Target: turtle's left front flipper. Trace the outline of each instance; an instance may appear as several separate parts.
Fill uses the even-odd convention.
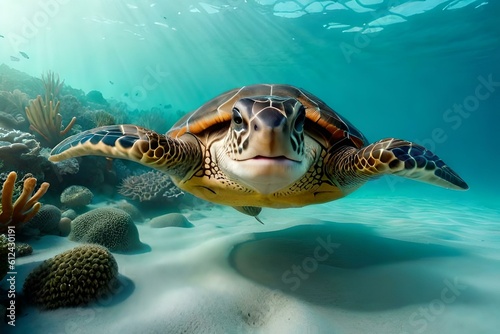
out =
[[[55,162],[78,156],[94,155],[131,160],[152,168],[163,171],[173,176],[184,177],[201,162],[201,149],[196,140],[190,141],[167,137],[150,130],[133,125],[110,125],[88,130],[67,138],[53,148],[49,160]]]
[[[347,149],[340,155],[340,159],[335,159],[332,162],[335,167],[339,169],[337,180],[341,186],[349,186],[349,180],[366,179],[379,176],[385,174],[392,174],[416,180],[447,188],[459,190],[465,190],[469,188],[465,181],[436,155],[429,150],[422,146],[408,141],[391,138],[387,138],[367,146],[359,150],[352,148]]]

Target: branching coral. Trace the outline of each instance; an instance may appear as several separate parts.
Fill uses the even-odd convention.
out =
[[[65,80],[61,81],[58,75],[51,71],[48,71],[44,76],[42,73],[42,82],[44,86],[45,90],[45,101],[57,101],[59,100],[59,96]]]
[[[15,226],[17,227],[31,219],[40,209],[42,205],[38,201],[46,192],[49,187],[49,183],[45,182],[41,185],[37,192],[33,195],[37,180],[32,177],[27,178],[24,182],[22,191],[17,200],[13,203],[13,195],[17,176],[17,172],[10,172],[2,188],[1,198],[0,227],[0,233],[5,233],[8,229],[9,226]]]
[[[54,146],[62,140],[75,123],[77,117],[73,117],[69,124],[62,131],[62,117],[59,113],[60,103],[58,100],[54,106],[54,101],[51,100],[47,102],[42,100],[41,96],[37,96],[36,100],[32,100],[26,110],[27,117],[30,123],[30,129],[36,132],[46,140],[49,145]]]
[[[61,141],[74,124],[77,118],[73,117],[67,126],[62,131],[62,117],[59,112],[60,106],[60,102],[58,99],[59,92],[63,84],[53,72],[48,72],[46,77],[42,75],[42,79],[45,87],[45,100],[39,94],[36,99],[30,101],[29,105],[26,108],[26,112],[30,125],[30,129],[36,132],[47,141],[50,146],[54,146]]]

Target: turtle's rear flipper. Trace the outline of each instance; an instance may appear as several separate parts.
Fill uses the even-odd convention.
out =
[[[357,170],[363,174],[370,176],[375,176],[379,174],[392,174],[452,189],[461,190],[465,190],[469,188],[465,181],[436,155],[429,150],[422,146],[411,142],[392,138],[388,138],[379,141],[359,150],[356,154],[352,162]]]
[[[245,206],[234,206],[233,208],[240,212],[254,217],[259,223],[263,224],[263,223],[258,216],[262,209],[261,207]]]
[[[368,179],[387,174],[392,174],[456,190],[465,190],[469,187],[461,178],[436,155],[422,146],[411,142],[392,138],[387,138],[367,146],[359,150],[350,147],[331,155],[327,165],[327,172],[332,180],[341,188],[348,190],[357,188]]]

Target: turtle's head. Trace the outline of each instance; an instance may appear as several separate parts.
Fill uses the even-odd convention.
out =
[[[217,157],[220,168],[231,177],[264,194],[272,193],[297,181],[309,168],[313,159],[306,153],[304,137],[304,126],[306,115],[305,107],[296,99],[273,96],[244,97],[233,104],[231,124],[227,134],[223,141],[224,147],[218,151]]]

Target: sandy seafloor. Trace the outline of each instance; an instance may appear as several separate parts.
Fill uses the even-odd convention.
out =
[[[228,207],[208,206],[183,212],[196,227],[151,229],[146,223],[138,225],[141,241],[151,249],[140,254],[116,254],[122,286],[112,294],[87,307],[42,311],[29,307],[17,315],[16,328],[3,327],[1,332],[30,333],[362,333],[497,333],[500,326],[500,212],[495,202],[466,202],[444,197],[408,196],[380,196],[361,193],[334,202],[297,209],[275,210],[265,208],[261,215],[264,225]],[[45,236],[31,243],[35,254],[17,259],[18,291],[28,273],[40,262],[79,244],[58,236]]]

